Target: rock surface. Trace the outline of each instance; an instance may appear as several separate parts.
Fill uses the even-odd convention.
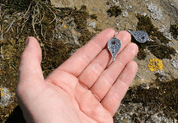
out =
[[[51,2],[54,6],[55,4],[55,7],[74,7],[74,3],[73,0],[51,0]]]
[[[138,13],[142,15],[150,17],[153,25],[159,29],[159,31],[163,33],[165,37],[171,41],[167,44],[176,50],[177,52],[171,59],[161,59],[163,64],[163,69],[160,71],[155,71],[153,72],[149,70],[148,65],[151,59],[156,57],[146,48],[147,57],[143,60],[139,60],[136,56],[134,60],[138,63],[139,68],[137,74],[132,83],[130,87],[134,87],[138,85],[146,85],[145,89],[149,89],[149,84],[154,82],[156,78],[155,73],[159,73],[162,77],[158,78],[160,81],[172,79],[170,77],[177,78],[178,75],[178,40],[173,38],[172,34],[170,32],[170,25],[178,23],[178,0],[155,0],[157,1],[151,0],[83,0],[72,0],[74,1],[68,0],[51,0],[52,4],[57,7],[72,7],[72,8],[76,7],[79,9],[82,5],[86,5],[87,11],[91,14],[97,14],[97,20],[88,19],[88,28],[90,31],[94,31],[93,28],[98,27],[101,29],[112,28],[116,31],[121,30],[125,30],[130,29],[135,31],[138,23],[138,20],[136,16]],[[155,122],[159,123],[164,122],[172,123],[174,120],[167,117],[161,111],[156,113],[151,110],[149,106],[145,107],[141,106],[144,104],[132,104],[132,103],[128,105],[122,104],[117,113],[115,119],[115,123],[123,122],[128,123],[133,121],[133,115],[134,113],[135,117],[134,118],[140,118],[136,115],[141,115],[145,114],[146,117],[150,117],[147,120],[142,117],[142,120],[138,119],[134,121],[141,122],[146,122],[150,123]],[[112,16],[112,17],[106,12],[113,6],[116,5],[120,7],[122,12],[118,17]],[[126,115],[121,114],[118,112],[124,112]],[[75,42],[77,39],[75,37]]]
[[[159,28],[159,31],[163,32],[166,37],[172,41],[169,42],[174,49],[178,51],[178,42],[172,36],[169,30],[170,30],[170,24],[173,24],[178,23],[178,1],[174,0],[156,0],[158,1],[150,0],[107,0],[109,1],[103,0],[87,0],[83,1],[79,0],[51,0],[52,4],[57,7],[70,7],[74,8],[75,7],[79,8],[83,5],[86,5],[87,11],[91,14],[96,14],[97,16],[97,20],[88,20],[88,27],[92,32],[92,28],[97,27],[102,28],[100,29],[112,28],[116,30],[114,31],[123,30],[128,30],[126,29],[136,30],[136,25],[137,27],[138,20],[136,16],[137,13],[150,17],[155,27]],[[145,60],[138,60],[137,58],[133,59],[138,63],[139,67],[137,75],[134,80],[131,86],[139,85],[144,83],[148,83],[152,82],[155,78],[154,73],[155,75],[155,72],[151,72],[148,68],[148,64],[150,59],[154,58],[155,56],[148,51],[148,58],[147,56]],[[172,65],[172,61],[178,59],[178,55],[172,56],[172,60],[168,59],[163,59],[163,69],[164,73],[170,74],[174,77],[177,78],[178,72],[175,66],[176,65]],[[119,16],[115,17],[114,16],[110,17],[107,12],[107,11],[112,5],[117,5],[121,7],[123,13]],[[109,4],[106,3],[108,2]]]

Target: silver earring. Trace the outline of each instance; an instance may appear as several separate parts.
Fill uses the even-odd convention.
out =
[[[116,56],[119,51],[121,47],[121,41],[120,40],[116,38],[116,33],[113,38],[108,41],[107,46],[112,56],[113,62],[115,61]]]
[[[135,39],[137,41],[140,43],[145,43],[148,39],[148,34],[146,32],[142,31],[133,31],[127,30],[131,35],[132,33],[132,35]]]

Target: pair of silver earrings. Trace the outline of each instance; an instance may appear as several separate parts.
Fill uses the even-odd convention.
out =
[[[121,41],[115,37],[117,36],[115,34],[114,37],[108,41],[107,46],[112,56],[113,62],[115,61],[116,56],[119,51],[121,47]],[[140,43],[145,43],[148,39],[148,34],[146,32],[142,31],[133,31],[127,30],[135,39],[137,41]]]

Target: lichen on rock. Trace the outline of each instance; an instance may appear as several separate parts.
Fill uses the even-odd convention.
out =
[[[162,12],[163,11],[159,8],[158,7],[157,5],[151,2],[148,6],[148,10],[152,13],[150,13],[152,18],[155,20],[159,20],[163,17]]]
[[[162,70],[163,69],[163,65],[162,60],[156,59],[158,58],[152,58],[154,59],[150,59],[150,61],[148,65],[148,67],[153,73],[153,71]]]

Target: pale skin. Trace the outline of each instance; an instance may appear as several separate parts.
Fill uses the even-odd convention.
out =
[[[29,37],[27,43],[26,47],[21,57],[19,69],[20,72],[19,77],[19,82],[17,88],[17,92],[18,100],[23,112],[25,118],[27,122],[48,123],[113,123],[113,116],[117,110],[134,77],[136,73],[138,68],[137,63],[132,60],[138,52],[138,48],[136,44],[130,43],[131,37],[129,33],[125,31],[120,31],[116,37],[121,40],[122,44],[120,51],[119,51],[114,63],[112,62],[112,58],[106,46],[107,42],[115,35],[115,31],[112,29],[106,29],[89,41],[88,43],[78,50],[66,61],[45,78],[43,76],[42,70],[40,65],[42,58],[42,52],[39,44],[37,40],[33,37]]]

